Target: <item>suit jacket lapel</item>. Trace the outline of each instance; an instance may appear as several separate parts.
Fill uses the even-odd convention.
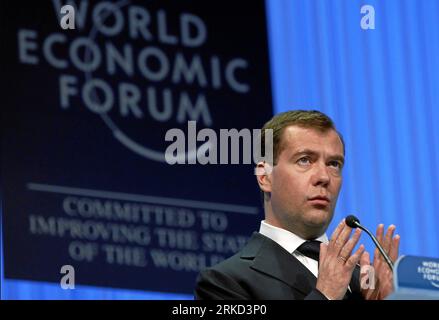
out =
[[[253,258],[252,268],[269,276],[276,278],[306,295],[316,286],[316,277],[299,261],[290,253],[288,252],[274,241],[260,234],[255,232],[247,245],[243,250],[241,256],[244,259]]]

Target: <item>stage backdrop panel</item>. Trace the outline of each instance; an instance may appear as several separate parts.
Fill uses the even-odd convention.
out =
[[[257,227],[263,212],[252,165],[212,165],[190,164],[171,165],[165,162],[164,151],[172,143],[164,140],[167,129],[178,128],[187,134],[189,121],[196,120],[196,129],[260,128],[272,113],[264,1],[253,1],[250,7],[219,1],[76,1],[76,30],[63,30],[60,25],[60,9],[63,2],[56,0],[2,4],[1,18],[6,28],[2,58],[2,153],[3,217],[5,278],[60,282],[62,265],[74,267],[76,284],[183,293],[192,293],[196,275],[202,268],[218,262],[237,251]]]
[[[347,1],[295,0],[267,1],[267,5],[273,81],[273,93],[275,113],[292,108],[318,109],[330,115],[343,135],[346,145],[346,159],[343,176],[344,182],[333,221],[328,229],[329,236],[340,220],[350,214],[356,214],[363,224],[374,232],[378,224],[395,224],[397,233],[401,235],[401,254],[439,257],[439,234],[436,229],[439,224],[437,209],[439,205],[439,172],[437,168],[439,161],[439,76],[439,26],[437,16],[439,9],[439,0],[389,0]],[[375,9],[375,29],[363,29],[360,22],[366,14],[361,12],[366,3]],[[373,242],[363,233],[361,240],[371,254],[375,248]]]

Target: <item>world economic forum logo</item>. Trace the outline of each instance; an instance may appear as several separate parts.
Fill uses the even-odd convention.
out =
[[[59,71],[58,78],[59,106],[63,111],[73,113],[88,111],[100,117],[116,139],[130,150],[150,160],[165,162],[165,133],[172,128],[185,127],[190,120],[203,127],[215,126],[215,114],[232,113],[231,106],[219,105],[213,97],[219,93],[230,96],[232,101],[238,96],[249,94],[251,87],[244,79],[248,78],[250,65],[245,57],[218,54],[209,46],[217,40],[209,35],[207,25],[203,18],[187,11],[181,12],[161,7],[159,2],[149,2],[142,6],[125,1],[114,2],[108,1],[94,2],[71,2],[74,14],[74,28],[66,29],[57,24],[58,29],[50,34],[43,34],[39,31],[25,28],[19,30],[17,35],[20,63],[34,65],[47,65]],[[52,0],[55,15],[60,19],[63,5],[60,0]],[[198,150],[187,150],[187,159],[195,158]]]
[[[423,260],[420,266],[418,266],[417,272],[422,275],[423,279],[429,281],[431,285],[435,287],[435,288],[439,288],[439,262],[437,261],[427,261]]]

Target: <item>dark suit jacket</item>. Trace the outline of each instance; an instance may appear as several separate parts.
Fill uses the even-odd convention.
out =
[[[274,241],[255,231],[245,247],[238,253],[217,265],[202,271],[198,277],[195,292],[195,299],[257,299],[308,300],[327,300],[315,287],[317,279],[305,266],[290,253]],[[361,299],[359,277],[359,268],[356,268],[350,286],[353,294],[347,294],[346,299]]]

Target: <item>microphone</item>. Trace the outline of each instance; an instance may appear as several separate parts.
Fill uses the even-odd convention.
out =
[[[389,266],[393,273],[393,263],[376,238],[368,229],[361,225],[359,219],[353,215],[350,215],[345,218],[345,221],[346,225],[352,228],[357,228],[357,227],[363,230],[369,235]]]

